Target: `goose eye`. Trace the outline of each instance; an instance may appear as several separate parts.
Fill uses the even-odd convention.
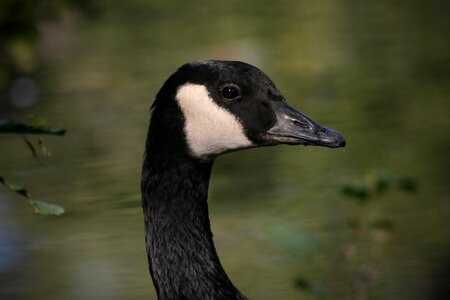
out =
[[[233,85],[227,85],[221,89],[221,93],[222,97],[228,100],[234,100],[240,97],[240,91],[238,87]]]

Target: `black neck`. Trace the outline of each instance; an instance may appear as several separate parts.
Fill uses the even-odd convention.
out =
[[[153,148],[150,141],[147,148],[142,177],[142,190],[143,208],[145,217],[146,245],[150,271],[159,299],[246,299],[233,285],[222,268],[213,243],[208,213],[207,198],[209,180],[213,162],[204,162],[182,154],[175,155]]]

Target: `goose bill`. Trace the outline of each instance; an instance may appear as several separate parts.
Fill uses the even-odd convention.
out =
[[[313,145],[333,148],[344,147],[345,145],[345,138],[341,133],[333,129],[321,125],[311,119],[291,106],[286,101],[272,102],[271,104],[276,115],[276,122],[274,126],[268,130],[266,136],[269,142],[279,144],[304,145]]]

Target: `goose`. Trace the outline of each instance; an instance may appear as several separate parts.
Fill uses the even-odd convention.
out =
[[[145,147],[141,183],[142,203],[145,225],[145,238],[149,269],[159,300],[186,299],[247,299],[233,284],[226,274],[221,264],[213,242],[207,205],[209,178],[215,158],[222,154],[243,149],[281,144],[300,145],[314,145],[336,148],[345,146],[345,138],[337,131],[320,125],[288,104],[284,97],[271,80],[259,69],[247,63],[236,61],[207,60],[186,63],[167,79],[157,94],[151,109],[152,113]]]

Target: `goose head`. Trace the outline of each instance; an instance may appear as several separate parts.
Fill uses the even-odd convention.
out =
[[[319,124],[291,106],[269,78],[262,71],[251,65],[236,61],[199,61],[185,64],[176,71],[165,83],[159,92],[153,105],[154,110],[150,129],[152,133],[152,127],[164,128],[164,132],[155,135],[161,135],[168,150],[183,149],[195,158],[210,160],[221,154],[247,148],[281,144],[300,145],[312,145],[336,148],[345,146],[345,140],[342,134],[337,131]]]
[[[233,61],[202,61],[184,64],[166,81],[156,96],[148,134],[141,181],[142,196],[146,233],[146,245],[151,275],[160,299],[246,299],[230,281],[221,265],[213,243],[207,207],[208,185],[214,158],[221,154],[248,148],[281,144],[302,145],[316,145],[336,148],[345,146],[344,137],[338,132],[317,123],[289,105],[281,93],[264,73],[249,64]]]

